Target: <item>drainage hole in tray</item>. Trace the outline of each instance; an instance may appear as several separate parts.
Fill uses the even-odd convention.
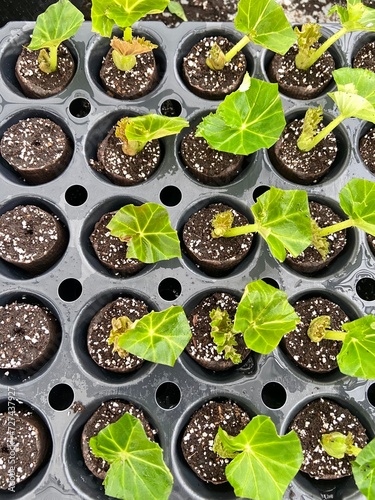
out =
[[[274,382],[270,382],[263,387],[261,395],[263,403],[269,408],[274,409],[279,409],[285,404],[286,400],[286,392],[284,388],[280,383]]]
[[[181,399],[181,392],[179,387],[175,383],[169,382],[164,382],[157,388],[156,393],[156,399],[157,403],[161,408],[166,409],[171,409],[176,407],[179,403]]]
[[[49,394],[48,400],[51,407],[55,410],[60,411],[65,410],[70,407],[73,402],[74,398],[74,393],[72,388],[68,385],[63,383],[57,385],[52,388]]]
[[[272,278],[266,277],[262,278],[261,277],[262,281],[263,281],[269,285],[270,285],[278,289],[280,289],[280,286],[277,281]]]
[[[87,200],[88,194],[87,189],[80,185],[72,185],[66,190],[65,194],[65,198],[68,204],[72,206],[79,206],[83,204]]]
[[[59,286],[58,291],[59,297],[63,300],[67,302],[72,302],[78,299],[82,292],[82,286],[80,282],[76,279],[72,278],[68,278],[61,282]]]
[[[72,101],[69,106],[69,111],[74,117],[79,118],[83,118],[87,116],[90,112],[91,110],[91,105],[89,101],[87,99],[83,98],[77,98],[73,100]]]
[[[164,101],[163,101],[160,108],[161,114],[165,116],[172,117],[178,116],[181,114],[182,108],[181,104],[176,100],[172,99],[168,99]]]
[[[371,405],[375,407],[375,382],[374,384],[370,385],[367,392],[367,396],[369,401]]]
[[[182,194],[179,188],[175,186],[165,186],[161,191],[159,197],[161,201],[165,206],[169,206],[170,207],[178,205],[181,200],[182,196]]]
[[[158,290],[160,297],[167,301],[172,301],[179,297],[181,293],[182,289],[180,282],[174,278],[169,277],[161,281],[159,285]]]
[[[266,192],[270,189],[270,187],[265,185],[261,185],[254,189],[253,195],[253,199],[255,203],[256,202],[258,197],[265,193]]]
[[[375,300],[375,279],[371,278],[362,278],[357,282],[356,287],[356,291],[360,298],[364,300],[369,301]]]

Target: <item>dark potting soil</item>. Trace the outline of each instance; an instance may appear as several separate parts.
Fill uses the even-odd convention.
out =
[[[35,304],[19,302],[13,302],[0,307],[0,368],[5,370],[9,369],[36,370],[48,360],[56,349],[61,334],[61,330],[58,322],[54,315],[45,307]]]
[[[138,184],[145,181],[155,172],[159,165],[161,160],[161,153],[160,142],[156,140],[149,141],[141,151],[133,156],[124,153],[122,149],[122,141],[115,136],[116,125],[114,126],[99,145],[97,152],[97,161],[91,160],[90,164],[92,168],[104,175],[114,184],[124,186],[130,186]]]
[[[131,70],[125,71],[119,70],[114,64],[112,56],[113,49],[111,48],[108,52],[104,60],[100,70],[100,78],[104,88],[109,95],[116,98],[132,100],[146,95],[154,89],[159,80],[155,58],[152,52],[136,55],[136,64]]]
[[[324,261],[322,257],[316,248],[311,245],[304,250],[298,257],[293,257],[288,253],[284,262],[297,272],[308,275],[316,273],[327,267],[342,251],[345,247],[347,241],[346,236],[346,230],[342,230],[327,236],[329,247],[328,255]],[[342,221],[342,219],[329,207],[320,203],[311,201],[309,205],[311,217],[315,220],[320,228],[332,225]]]
[[[359,144],[359,151],[362,159],[365,164],[374,175],[375,173],[375,127],[373,127],[363,136],[361,138]]]
[[[267,70],[270,81],[279,85],[279,91],[292,98],[308,100],[316,97],[323,92],[332,79],[332,72],[335,68],[335,61],[329,52],[325,52],[308,70],[299,70],[295,64],[295,57],[298,52],[298,45],[293,45],[285,55],[275,54],[272,59]],[[319,43],[314,46],[318,47]]]
[[[64,90],[72,79],[75,73],[76,65],[71,53],[64,44],[60,44],[58,51],[58,65],[56,71],[48,74],[40,70],[38,62],[39,50],[32,51],[24,47],[16,63],[15,70],[16,77],[24,94],[28,97],[33,98],[46,98],[58,94]]]
[[[212,448],[219,426],[225,430],[229,435],[234,436],[238,435],[243,428],[250,422],[251,418],[242,408],[232,401],[228,400],[223,402],[211,401],[207,402],[194,413],[186,427],[182,439],[181,444],[184,457],[188,464],[198,477],[204,481],[219,484],[227,481],[225,473],[225,467],[232,460],[221,458]]]
[[[233,321],[238,304],[236,297],[225,292],[217,292],[206,297],[193,309],[188,318],[192,334],[192,338],[187,345],[186,350],[191,357],[204,368],[216,371],[221,371],[229,369],[236,366],[230,359],[225,359],[224,353],[219,353],[211,335],[211,324],[210,312],[215,309],[219,308],[223,311],[227,311],[230,318]],[[242,334],[236,335],[237,345],[235,349],[241,356],[243,362],[250,353],[250,351],[245,345]]]
[[[294,362],[304,370],[314,373],[327,373],[337,368],[337,358],[342,346],[342,342],[329,340],[323,340],[318,343],[311,341],[307,333],[309,327],[312,320],[320,316],[328,316],[331,318],[330,329],[340,331],[343,324],[349,321],[349,317],[346,314],[337,304],[322,297],[317,296],[307,299],[303,299],[296,302],[293,307],[300,318],[300,322],[293,331],[284,336],[281,345],[286,351]]]
[[[371,71],[375,72],[375,41],[371,41],[362,46],[355,56],[352,63],[353,68],[360,68],[367,69]]]
[[[268,150],[270,158],[274,166],[282,176],[291,181],[299,184],[306,185],[317,183],[328,172],[335,160],[338,148],[335,135],[331,132],[316,146],[307,152],[303,152],[298,148],[297,143],[303,128],[304,119],[296,119],[287,124],[277,142]],[[318,132],[325,126],[321,123],[318,128]]]
[[[189,53],[183,58],[182,71],[183,78],[188,87],[192,92],[201,97],[214,100],[222,99],[229,94],[238,88],[241,83],[247,68],[246,58],[242,53],[238,53],[230,62],[226,64],[222,70],[212,70],[206,65],[206,60],[209,55],[209,51],[216,41],[225,54],[234,46],[231,42],[223,37],[215,36],[213,37],[205,37],[192,47]]]
[[[241,226],[249,223],[247,218],[231,207],[222,203],[215,203],[201,209],[192,215],[186,223],[183,229],[182,237],[186,253],[191,260],[203,271],[211,276],[222,276],[228,273],[244,259],[250,250],[253,239],[253,233],[229,238],[214,238],[211,236],[212,230],[212,219],[218,213],[231,210],[234,216],[233,227]]]
[[[219,151],[211,148],[203,137],[195,137],[196,126],[182,139],[180,151],[183,162],[190,173],[197,179],[204,184],[216,186],[226,185],[230,182],[242,171],[244,164],[244,156]]]
[[[105,267],[116,275],[126,276],[135,274],[145,267],[145,264],[136,259],[130,259],[126,258],[127,246],[126,242],[120,240],[119,238],[112,236],[106,226],[117,212],[113,211],[103,215],[95,225],[94,229],[90,236],[90,241],[97,257],[101,263]]]
[[[289,428],[296,431],[300,439],[303,451],[304,460],[300,470],[315,479],[337,479],[348,476],[352,474],[351,462],[355,457],[346,455],[341,459],[332,457],[325,452],[321,444],[322,435],[333,432],[340,432],[346,435],[350,432],[353,436],[354,444],[362,448],[367,444],[368,440],[365,429],[360,422],[349,410],[330,400],[321,398],[311,402],[302,409],[294,418]]]
[[[102,403],[89,419],[84,426],[81,437],[81,448],[84,461],[88,469],[97,477],[103,480],[109,467],[109,463],[103,459],[94,456],[89,445],[90,438],[95,436],[104,428],[108,425],[115,422],[127,412],[140,420],[149,439],[153,441],[156,433],[151,427],[142,410],[130,403],[120,400],[109,400]]]
[[[17,171],[26,182],[33,185],[45,183],[57,177],[67,166],[71,158],[73,150],[69,139],[60,127],[50,119],[35,117],[19,121],[8,128],[5,132],[0,143],[0,152],[2,156],[10,165],[13,169]]]
[[[120,356],[118,352],[113,352],[114,345],[108,345],[108,340],[112,327],[112,319],[126,316],[133,322],[147,314],[149,311],[146,304],[141,300],[136,299],[132,297],[118,297],[117,299],[107,304],[97,312],[91,320],[88,328],[87,343],[88,350],[91,357],[99,366],[107,370],[119,373],[126,373],[131,372],[139,368],[143,363],[142,359],[132,354],[123,352],[124,356]]]
[[[56,262],[65,250],[68,242],[68,238],[65,229],[57,217],[34,205],[19,205],[12,210],[4,213],[0,217],[0,257],[7,262],[23,269],[33,275],[44,272]]]
[[[41,466],[46,459],[50,450],[50,440],[45,426],[41,419],[33,412],[25,409],[20,409],[10,406],[12,411],[0,413],[0,490],[5,490],[14,491],[14,487],[34,474]]]

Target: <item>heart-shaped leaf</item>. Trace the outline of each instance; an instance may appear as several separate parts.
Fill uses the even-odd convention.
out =
[[[259,353],[268,354],[277,346],[284,335],[295,329],[300,320],[293,307],[289,304],[286,293],[268,284],[261,280],[257,280],[247,285],[236,312],[234,322],[234,330],[237,332],[242,332],[247,347]]]
[[[142,500],[146,499],[155,500],[167,500],[172,489],[173,478],[163,459],[162,450],[158,444],[149,440],[140,421],[129,413],[125,413],[120,419],[101,430],[98,435],[90,439],[90,446],[95,456],[102,458],[111,464],[104,481],[106,495],[123,500]]]
[[[181,256],[180,244],[177,233],[171,226],[168,213],[163,207],[155,203],[150,202],[139,206],[135,206],[131,204],[123,207],[116,213],[107,226],[113,236],[117,237],[124,241],[127,241],[127,258],[134,258],[146,263],[152,263]]]
[[[285,126],[285,119],[277,84],[273,84],[253,78],[251,78],[248,90],[239,89],[227,96],[214,113],[210,114],[204,118],[198,126],[196,136],[205,138],[210,147],[217,150],[242,155],[247,155],[263,148],[268,148],[276,142]]]
[[[163,311],[157,312],[153,311],[143,317],[136,322],[133,327],[118,338],[118,345],[123,349],[143,359],[153,362],[173,366],[176,360],[185,348],[191,337],[191,333],[190,326],[183,309],[181,306],[173,306]]]
[[[275,426],[269,417],[258,415],[252,419],[248,425],[236,436],[231,436],[219,427],[218,435],[226,451],[238,453],[225,469],[226,477],[232,486],[237,497],[259,500],[281,500],[289,484],[298,472],[303,460],[302,448],[297,434],[293,431],[283,436],[278,435]]]

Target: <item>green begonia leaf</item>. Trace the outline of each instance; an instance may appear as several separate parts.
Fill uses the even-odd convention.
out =
[[[363,179],[352,179],[343,187],[339,194],[340,206],[352,221],[354,226],[370,234],[375,236],[375,182]]]
[[[361,451],[357,457],[352,463],[352,469],[355,482],[360,492],[365,496],[367,500],[375,500],[375,439],[372,439]]]
[[[300,320],[294,309],[288,302],[286,293],[260,280],[248,283],[237,309],[234,321],[234,330],[237,332],[242,332],[247,347],[261,354],[268,354],[277,346],[284,335],[295,329]]]
[[[333,72],[333,77],[337,85],[338,91],[327,93],[333,99],[342,115],[346,118],[355,117],[359,119],[370,121],[375,123],[375,73],[366,69],[356,68],[339,68]]]
[[[339,5],[335,5],[330,9],[329,14],[330,15],[336,11],[340,19],[341,25],[345,28],[347,32],[356,31],[375,31],[375,10],[365,5],[359,0],[347,0],[347,8]]]
[[[218,107],[215,113],[210,114],[204,118],[198,126],[196,136],[205,138],[209,145],[214,149],[235,154],[247,155],[263,148],[268,148],[276,142],[285,126],[285,119],[277,84],[272,84],[251,77],[249,89],[244,91],[240,89],[228,95]]]
[[[285,15],[283,8],[274,0],[240,0],[238,4],[238,10],[234,20],[234,24],[236,29],[248,35],[253,42],[281,54],[285,54],[295,41],[296,36],[290,24]]]
[[[347,332],[341,350],[337,357],[338,366],[341,372],[349,376],[367,379],[375,379],[375,316],[371,314],[366,316],[342,325],[342,329]]]
[[[281,500],[289,484],[298,472],[303,460],[302,448],[297,434],[293,431],[283,436],[278,435],[275,426],[269,417],[258,415],[252,419],[248,425],[236,436],[230,436],[223,429],[219,428],[219,436],[226,449],[240,453],[228,464],[225,471],[227,479],[233,487],[236,496],[256,500]]]
[[[152,263],[181,256],[180,244],[177,233],[171,226],[168,213],[163,207],[155,203],[146,203],[140,206],[128,205],[123,207],[116,213],[107,226],[110,230],[112,235],[117,237],[127,242],[127,258],[135,258],[146,263]]]
[[[100,457],[109,462],[110,466],[104,481],[106,495],[123,500],[143,500],[147,499],[154,500],[167,500],[171,492],[173,484],[173,478],[163,459],[162,450],[158,444],[149,440],[140,421],[129,413],[125,413],[120,419],[101,430],[98,435],[90,439],[90,446],[95,456]]]
[[[180,117],[171,117],[155,114],[147,114],[149,115],[137,116],[129,118],[126,128],[126,136],[128,140],[134,140],[144,142],[148,142],[152,140],[176,134],[180,132],[182,128],[189,126],[189,122],[185,119]]]
[[[78,31],[84,20],[83,14],[68,0],[61,0],[49,6],[46,11],[38,16],[32,35],[31,43],[27,46],[31,50],[38,50],[42,48],[58,47],[64,41],[72,37]]]
[[[114,0],[111,2],[100,0],[92,0],[92,5],[91,14],[93,31],[97,32],[106,37],[111,37],[113,26],[116,25],[122,28],[130,27],[144,16],[149,14],[162,12],[168,6],[169,0]]]
[[[163,311],[159,312],[152,311],[148,314],[137,321],[132,328],[118,338],[118,344],[121,348],[143,359],[153,362],[173,366],[176,360],[184,349],[191,338],[191,333],[190,326],[183,309],[181,306],[173,306]]]
[[[251,207],[259,232],[266,241],[274,257],[280,261],[284,261],[286,256],[286,250],[294,257],[298,256],[312,241],[312,234],[310,214],[309,210],[307,193],[302,190],[282,190],[271,186],[270,189],[257,198],[257,202]]]

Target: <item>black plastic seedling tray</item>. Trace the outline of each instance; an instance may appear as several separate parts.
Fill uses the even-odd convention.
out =
[[[0,262],[0,305],[21,297],[37,298],[54,312],[62,326],[61,343],[54,357],[31,377],[21,373],[0,372],[1,410],[6,409],[8,398],[14,396],[34,409],[46,423],[52,440],[50,459],[30,480],[16,488],[16,492],[2,492],[3,499],[104,499],[105,495],[101,484],[84,465],[80,448],[80,434],[84,424],[103,400],[121,398],[141,407],[157,430],[166,461],[176,479],[171,499],[232,499],[234,495],[229,485],[215,487],[201,482],[188,467],[183,458],[179,442],[183,429],[194,410],[211,398],[232,398],[251,413],[269,415],[281,433],[285,432],[294,414],[310,400],[326,395],[344,405],[360,418],[372,438],[375,433],[375,384],[338,374],[316,377],[303,374],[279,348],[267,356],[253,355],[254,367],[220,373],[209,373],[197,365],[184,353],[173,368],[147,363],[137,372],[124,376],[104,372],[90,360],[86,347],[86,332],[89,321],[100,308],[121,294],[135,295],[160,311],[174,304],[183,305],[188,313],[203,296],[213,291],[228,291],[240,297],[246,284],[257,279],[265,279],[285,290],[292,302],[305,295],[320,294],[338,303],[353,318],[372,312],[375,298],[375,259],[362,232],[350,228],[346,249],[329,268],[312,278],[299,275],[274,259],[263,241],[257,238],[249,256],[229,276],[215,279],[204,274],[185,258],[151,265],[134,277],[122,278],[109,274],[96,259],[88,239],[95,223],[103,213],[129,203],[156,202],[166,206],[174,226],[179,230],[194,211],[211,201],[225,201],[248,215],[256,197],[267,185],[288,189],[303,188],[282,178],[273,167],[264,149],[248,158],[248,165],[235,181],[224,187],[204,186],[190,176],[180,161],[178,150],[182,134],[162,140],[164,159],[156,174],[145,183],[132,187],[117,187],[90,168],[88,160],[95,158],[97,144],[116,121],[125,114],[162,113],[167,105],[194,124],[204,114],[215,109],[218,103],[197,97],[186,88],[181,77],[181,61],[192,45],[205,35],[222,34],[236,41],[239,37],[231,23],[184,23],[172,30],[159,23],[138,23],[136,31],[157,43],[156,58],[163,77],[153,93],[134,101],[122,101],[106,96],[99,83],[99,66],[110,42],[91,32],[91,23],[86,22],[68,44],[77,61],[77,73],[67,89],[57,96],[40,100],[28,99],[22,95],[14,75],[14,65],[22,44],[27,44],[34,23],[13,22],[0,29],[0,137],[12,123],[30,116],[52,117],[68,134],[74,143],[74,155],[69,166],[58,178],[42,186],[27,186],[0,158],[0,214],[29,201],[46,208],[59,216],[69,230],[69,246],[55,267],[33,278]],[[339,157],[331,172],[318,185],[303,187],[312,199],[324,202],[338,211],[338,192],[352,177],[375,180],[358,154],[358,140],[371,125],[352,118],[338,127]],[[324,498],[362,499],[352,480],[321,483],[310,481],[298,474],[284,497],[305,500]],[[332,51],[338,66],[350,66],[353,55],[370,36],[356,33],[339,40]],[[325,93],[310,103],[282,97],[286,117],[302,116],[308,105],[322,104],[327,118],[335,114],[333,102]],[[244,49],[252,76],[267,80],[265,69],[272,53],[250,44]],[[322,30],[325,37],[337,28],[327,24]],[[72,402],[81,402],[81,411],[73,411]]]

